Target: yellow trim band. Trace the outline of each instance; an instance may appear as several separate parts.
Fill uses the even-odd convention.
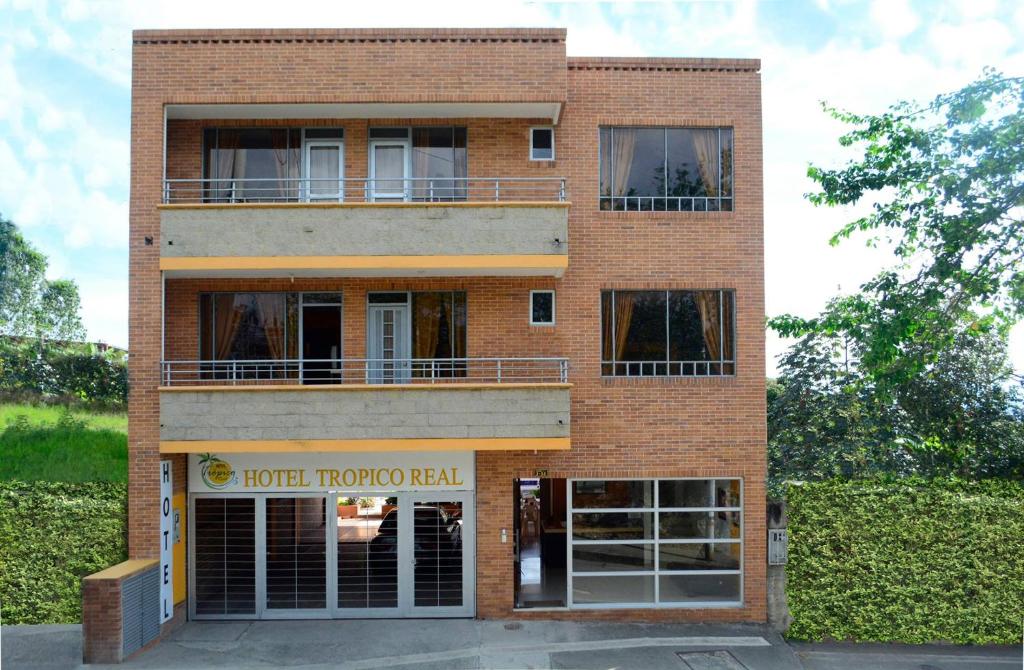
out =
[[[432,384],[325,384],[321,385],[277,384],[246,385],[244,381],[238,385],[202,385],[162,386],[158,389],[160,393],[191,392],[298,392],[351,391],[361,392],[370,391],[458,391],[520,389],[571,389],[573,385],[569,383],[442,383]]]
[[[350,202],[306,203],[180,203],[158,204],[157,208],[163,210],[201,210],[224,209],[314,209],[395,208],[571,208],[571,201],[504,201],[500,202],[478,201],[476,202]]]
[[[567,450],[571,448],[571,440],[567,437],[551,438],[426,438],[307,440],[169,440],[160,442],[160,453],[266,453],[365,452],[405,451],[485,451],[530,450],[542,451]]]
[[[304,256],[164,257],[160,259],[160,271],[230,270],[288,270],[293,269],[316,270],[450,270],[454,269],[477,270],[519,269],[564,270],[568,268],[568,256],[559,254],[538,254],[534,255],[447,255],[425,256]]]
[[[125,561],[83,578],[86,580],[107,580],[122,579],[160,564],[158,559],[133,559]]]

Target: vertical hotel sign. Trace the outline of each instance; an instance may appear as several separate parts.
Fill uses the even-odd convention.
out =
[[[173,520],[172,497],[173,493],[172,462],[168,460],[160,461],[160,592],[161,624],[172,618],[173,613],[173,540]]]

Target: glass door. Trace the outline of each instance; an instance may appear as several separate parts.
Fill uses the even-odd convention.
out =
[[[367,375],[367,382],[373,384],[407,383],[410,377],[409,362],[410,340],[411,332],[409,324],[409,305],[405,304],[368,304]]]
[[[370,142],[370,182],[368,186],[368,201],[409,200],[408,178],[409,174],[409,141],[393,140],[384,141],[376,140]]]
[[[406,507],[412,507],[411,533],[412,537],[410,576],[412,580],[410,615],[426,617],[469,616],[474,615],[475,567],[474,549],[475,545],[472,494],[464,492],[442,492],[430,494],[407,494]]]
[[[337,582],[336,617],[396,617],[399,604],[399,530],[397,497],[380,497],[387,494],[344,494],[333,496],[337,503]]]
[[[306,496],[298,497],[270,495],[265,498],[264,525],[264,599],[263,618],[294,618],[327,615],[328,571],[327,497],[323,496]],[[328,517],[334,518],[333,511]]]
[[[342,183],[343,169],[343,147],[342,142],[333,140],[306,140],[304,147],[304,165],[308,183],[305,191],[306,199],[311,202],[322,201],[342,201],[344,196]]]

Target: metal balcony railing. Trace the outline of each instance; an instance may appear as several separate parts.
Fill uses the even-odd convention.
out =
[[[408,178],[402,179],[334,178],[184,179],[165,179],[162,200],[167,204],[275,203],[388,202],[440,203],[471,202],[562,202],[566,200],[566,179],[562,177],[477,177],[473,178]]]
[[[277,359],[271,360],[163,361],[161,365],[161,383],[166,386],[212,385],[317,384],[376,384],[565,383],[568,379],[568,360],[564,358],[450,358],[432,359],[407,358],[403,359]]]

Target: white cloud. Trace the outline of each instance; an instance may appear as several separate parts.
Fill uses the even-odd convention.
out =
[[[911,7],[909,0],[873,0],[870,6],[869,15],[884,37],[890,39],[899,39],[911,34],[920,26],[920,19]]]

